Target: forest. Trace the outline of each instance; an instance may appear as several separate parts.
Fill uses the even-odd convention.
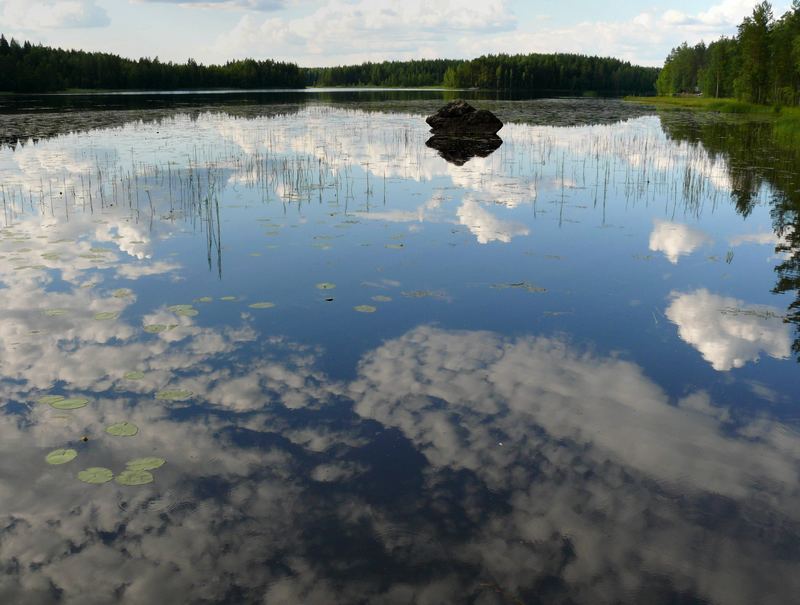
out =
[[[615,59],[569,54],[543,54],[509,55],[501,54],[484,56],[471,60],[422,60],[399,62],[367,63],[361,65],[306,69],[306,84],[313,86],[440,86],[451,88],[475,88],[529,92],[555,92],[579,94],[590,92],[613,94],[652,94],[659,69],[640,67]]]
[[[13,39],[9,41],[0,34],[0,92],[49,92],[73,89],[101,89],[134,90],[220,88],[303,88],[304,78],[298,65],[267,60],[251,60],[230,61],[223,65],[202,65],[190,59],[184,64],[162,62],[157,58],[126,59],[113,54],[60,49],[31,44],[28,40],[22,44]]]
[[[50,92],[74,89],[138,90],[221,88],[245,89],[356,86],[414,87],[441,86],[456,88],[475,88],[540,93],[554,92],[576,94],[594,93],[609,94],[650,94],[654,92],[659,69],[636,66],[616,59],[567,54],[491,55],[471,60],[453,60],[441,59],[398,61],[320,68],[302,68],[292,63],[249,59],[229,62],[222,65],[202,65],[191,59],[184,64],[160,61],[156,58],[127,59],[113,54],[59,49],[8,39],[0,34],[0,92]]]
[[[745,18],[738,27],[737,36],[730,38],[724,37],[707,45],[702,42],[692,47],[685,43],[671,51],[658,78],[656,86],[659,95],[667,95],[700,93],[704,96],[714,98],[735,97],[743,101],[759,104],[796,105],[800,100],[800,0],[794,0],[791,8],[779,18],[775,18],[770,2],[762,2],[756,5],[751,15]]]

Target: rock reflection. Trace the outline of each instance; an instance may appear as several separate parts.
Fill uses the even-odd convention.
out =
[[[450,135],[434,135],[426,141],[426,145],[430,148],[437,150],[440,156],[447,161],[458,166],[462,166],[474,157],[486,158],[501,146],[503,142],[498,135],[471,137],[462,137]]]

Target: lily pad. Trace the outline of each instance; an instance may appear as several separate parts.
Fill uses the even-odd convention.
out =
[[[77,473],[78,479],[85,483],[94,484],[101,484],[106,483],[113,478],[113,473],[110,469],[102,467],[91,467]]]
[[[316,284],[316,288],[322,290],[328,290],[336,288],[336,284],[329,282],[323,282]]]
[[[374,313],[377,309],[377,308],[371,305],[359,305],[353,307],[355,311],[362,313]]]
[[[168,310],[180,316],[192,317],[198,315],[200,312],[190,305],[181,304],[179,305],[173,305],[168,307]]]
[[[139,430],[135,424],[126,421],[122,421],[109,426],[104,430],[109,434],[115,436],[133,436],[137,434]]]
[[[67,463],[73,460],[77,457],[77,451],[73,449],[56,449],[47,454],[45,459],[48,464],[55,465],[59,465]]]
[[[121,485],[132,486],[147,484],[153,482],[154,478],[152,474],[149,471],[141,469],[132,469],[130,468],[117,475],[115,479],[117,483]]]
[[[143,327],[144,331],[148,333],[155,334],[165,332],[173,329],[177,327],[177,324],[150,324]]]
[[[371,300],[378,302],[388,302],[392,301],[392,298],[388,296],[382,295],[377,295],[370,298],[373,299]]]
[[[68,309],[58,308],[52,308],[50,309],[45,309],[44,314],[49,317],[56,317],[64,315],[68,313]]]
[[[69,410],[78,409],[84,407],[88,404],[89,400],[84,397],[75,397],[71,398],[61,398],[61,399],[50,403],[51,407],[62,410]]]
[[[389,249],[402,249],[404,248],[404,244],[400,243],[398,244],[386,244],[385,247]]]
[[[130,371],[123,374],[123,378],[127,380],[140,380],[144,378],[145,374],[140,371]]]
[[[213,298],[208,296],[205,296],[195,299],[195,302],[205,303],[209,303],[213,301]]]
[[[251,304],[250,303],[249,307],[255,309],[266,309],[275,307],[275,304],[271,302],[259,302]]]
[[[219,299],[222,301],[236,301],[238,297],[234,296],[224,296]]]
[[[39,398],[36,402],[43,404],[52,405],[65,399],[65,397],[60,395],[47,395]]]
[[[193,392],[185,389],[166,389],[157,392],[155,396],[156,400],[173,401],[185,401],[193,396]]]
[[[112,296],[116,298],[126,298],[131,296],[134,294],[132,290],[125,288],[121,288],[113,291]]]
[[[147,471],[159,468],[166,463],[165,459],[158,457],[144,457],[131,460],[126,465],[128,469],[135,471]]]
[[[94,319],[99,321],[114,320],[119,317],[119,312],[99,312],[94,315]]]

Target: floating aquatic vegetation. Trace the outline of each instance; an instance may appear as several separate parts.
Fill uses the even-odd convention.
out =
[[[90,467],[78,473],[77,478],[85,483],[94,484],[101,484],[106,483],[113,478],[113,473],[110,469],[102,467]]]
[[[248,305],[250,308],[257,309],[266,309],[275,307],[275,304],[271,302],[259,302]]]
[[[378,302],[388,302],[392,301],[392,298],[388,296],[382,295],[371,296],[371,300]]]
[[[434,292],[426,290],[414,290],[412,291],[405,291],[401,292],[402,296],[409,298],[422,298],[435,296]]]
[[[353,307],[355,311],[362,313],[373,313],[378,309],[374,306],[370,305],[359,305]]]
[[[148,333],[155,334],[165,332],[173,329],[179,326],[176,324],[148,324],[143,327],[144,331]]]
[[[177,305],[172,305],[166,308],[170,311],[180,316],[193,317],[198,315],[199,311],[195,309],[192,305],[182,304]]]
[[[385,248],[392,249],[401,249],[405,248],[403,243],[399,243],[397,244],[387,244],[386,243]]]
[[[112,296],[116,298],[126,298],[131,296],[135,293],[131,290],[126,288],[121,288],[113,291]]]
[[[127,380],[142,380],[145,376],[144,372],[138,371],[130,371],[123,374],[123,378]]]
[[[61,258],[59,254],[54,252],[46,252],[48,253],[43,253],[40,255],[43,259],[55,261],[56,260],[60,260],[60,257]]]
[[[48,464],[55,465],[59,465],[67,463],[73,460],[77,457],[77,451],[73,449],[56,449],[47,454],[45,459]]]
[[[211,303],[213,300],[213,298],[208,296],[205,296],[198,298],[193,302],[207,303]]]
[[[784,319],[784,316],[777,313],[767,308],[749,308],[725,307],[719,310],[721,314],[725,315],[740,316],[749,316],[761,319]]]
[[[156,400],[173,401],[185,401],[193,396],[193,392],[185,389],[165,389],[157,392],[155,396]]]
[[[165,459],[158,457],[142,457],[144,458],[131,459],[126,465],[127,469],[134,471],[147,471],[159,468],[166,463]]]
[[[126,421],[122,421],[106,427],[105,432],[114,436],[133,436],[137,434],[139,430],[135,424]]]
[[[59,395],[49,395],[38,398],[36,402],[43,404],[51,405],[56,402],[63,401],[66,397]]]
[[[111,253],[114,251],[112,250],[107,248],[99,247],[93,247],[89,249],[89,252],[93,254],[106,254]]]
[[[222,301],[234,301],[238,300],[238,297],[234,296],[224,296],[219,299]]]
[[[119,317],[119,312],[99,312],[94,314],[94,319],[98,321],[114,320]]]
[[[89,401],[86,397],[78,397],[66,398],[60,395],[51,395],[49,396],[45,396],[38,399],[39,403],[47,404],[56,409],[65,410],[71,410],[85,407]]]
[[[49,309],[46,309],[43,311],[46,316],[51,317],[56,317],[64,315],[68,313],[68,309],[58,308],[53,308]]]
[[[522,289],[532,293],[539,293],[546,292],[546,288],[540,287],[534,284],[524,281],[522,282],[503,283],[497,284],[492,284],[492,288],[498,289],[515,288]]]
[[[153,482],[154,478],[152,474],[149,471],[141,469],[133,469],[129,468],[116,476],[115,480],[118,484],[128,486],[134,486],[146,484]]]
[[[322,290],[328,290],[336,288],[336,284],[329,282],[323,282],[316,284],[316,288]]]

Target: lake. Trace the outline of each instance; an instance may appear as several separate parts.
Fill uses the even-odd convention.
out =
[[[171,95],[0,97],[0,304],[0,529],[1,603],[475,603],[786,604],[800,591],[800,446],[797,360],[800,353],[800,154],[774,143],[769,122],[655,109],[611,99],[499,100],[468,94],[507,122],[493,145],[433,140],[423,119],[454,95],[437,91],[330,91],[315,94]]]

